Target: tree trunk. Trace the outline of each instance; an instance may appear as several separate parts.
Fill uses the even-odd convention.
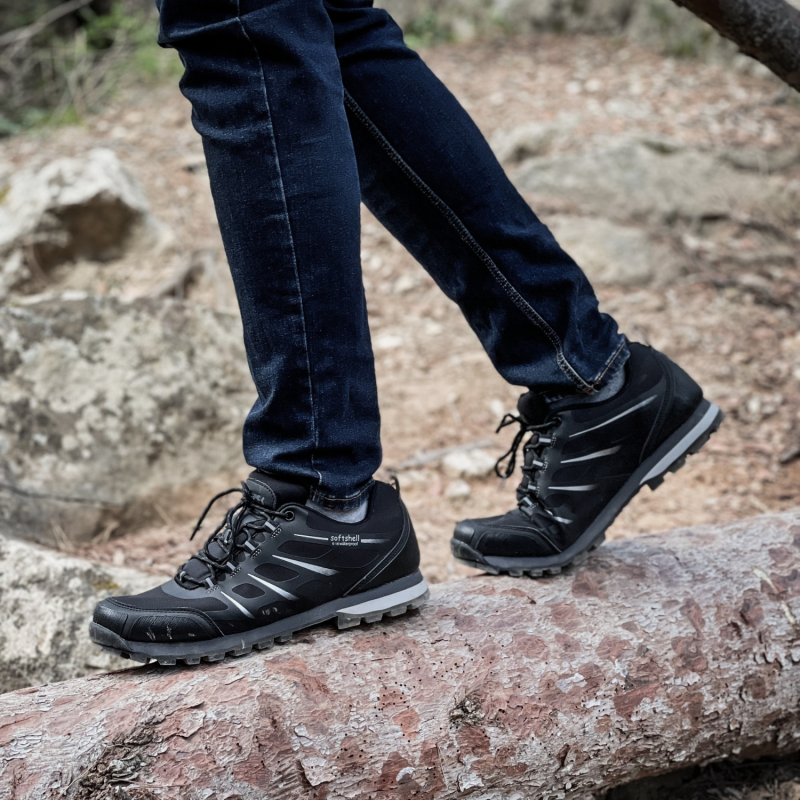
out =
[[[724,37],[734,42],[743,53],[761,62],[791,87],[800,91],[800,10],[784,0],[673,0],[678,5],[684,7],[711,25]]]
[[[478,577],[437,587],[423,611],[372,626],[340,632],[323,626],[267,653],[194,668],[145,667],[21,691],[0,698],[0,798],[93,798],[240,800],[254,798],[577,798],[645,776],[724,757],[787,753],[800,747],[800,511],[613,542],[564,575],[540,580]]]

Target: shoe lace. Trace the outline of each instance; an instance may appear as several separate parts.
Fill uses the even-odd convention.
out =
[[[500,422],[496,432],[509,425],[518,424],[519,428],[508,451],[499,458],[495,465],[495,473],[503,480],[509,479],[515,468],[519,447],[526,435],[531,434],[523,446],[524,459],[521,468],[523,478],[517,489],[518,508],[530,518],[537,509],[552,517],[552,513],[542,505],[542,500],[539,496],[538,481],[539,473],[547,467],[546,451],[553,443],[553,437],[547,435],[561,423],[560,418],[556,417],[541,423],[531,424],[519,416],[507,413]],[[508,462],[501,471],[501,466],[507,458]]]
[[[280,533],[280,519],[290,521],[295,516],[291,510],[281,511],[267,506],[250,489],[244,481],[240,487],[234,487],[219,493],[210,500],[195,526],[189,538],[193,540],[214,504],[221,498],[239,491],[242,496],[238,503],[227,511],[222,521],[208,538],[203,547],[192,559],[204,563],[209,569],[210,575],[201,579],[190,574],[185,569],[185,562],[174,579],[181,585],[190,589],[205,585],[209,588],[214,588],[218,572],[236,572],[237,566],[235,561],[237,553],[247,553],[251,555],[258,549],[258,543],[254,544],[252,537],[266,531],[274,537]],[[216,544],[219,553],[216,557],[209,549],[212,543]]]

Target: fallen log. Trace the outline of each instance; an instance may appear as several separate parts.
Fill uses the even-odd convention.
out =
[[[145,574],[132,569],[98,564],[0,535],[0,692],[82,676],[93,672],[119,669],[126,665],[123,660],[93,646],[86,634],[95,604],[108,596],[144,591],[164,581],[162,577]]]
[[[789,753],[800,749],[800,511],[611,542],[569,573],[541,580],[477,577],[437,587],[423,611],[365,628],[339,632],[323,626],[269,652],[192,668],[148,666],[0,696],[0,798],[147,798],[451,798],[578,798],[642,777],[724,757]]]

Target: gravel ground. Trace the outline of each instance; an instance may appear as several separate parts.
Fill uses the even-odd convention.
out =
[[[691,272],[667,288],[599,289],[601,308],[614,315],[629,336],[661,348],[700,380],[708,396],[727,412],[727,422],[704,450],[653,494],[647,489],[628,506],[610,531],[610,538],[685,525],[726,520],[796,506],[800,497],[800,460],[790,457],[800,446],[800,329],[796,304],[800,275],[798,257],[790,257],[767,287],[742,281],[742,268],[720,281],[720,265],[704,261],[699,249]],[[566,120],[564,134],[553,143],[554,152],[576,150],[632,133],[668,137],[701,148],[753,147],[769,154],[800,140],[800,103],[784,101],[774,78],[738,75],[712,65],[669,59],[603,38],[542,36],[536,39],[437,47],[423,54],[490,136],[530,121]],[[365,210],[363,214],[363,263],[380,391],[386,468],[397,468],[434,451],[487,440],[494,443],[483,451],[499,457],[512,435],[493,431],[503,412],[513,409],[521,388],[506,385],[496,374],[457,309],[406,252]],[[234,311],[235,301],[222,255],[198,138],[190,125],[188,104],[172,86],[155,92],[127,95],[83,127],[61,129],[2,143],[0,158],[13,165],[34,164],[94,146],[112,147],[144,184],[154,212],[175,230],[179,256],[210,252],[212,267],[186,290],[190,299]],[[423,568],[431,581],[444,581],[472,572],[450,560],[448,542],[452,525],[462,517],[500,513],[513,504],[514,479],[502,486],[496,478],[467,479],[469,494],[446,473],[437,460],[400,471],[400,480],[423,547]],[[188,521],[198,513],[210,493],[242,479],[244,464],[180,492],[142,504],[114,535],[135,529],[136,534],[83,548],[86,554],[169,575],[193,548],[185,539]],[[161,263],[120,264],[99,275],[63,270],[48,288],[99,288],[132,296],[153,290],[176,265]],[[739,230],[731,221],[730,241],[740,253],[756,247],[752,232]],[[563,209],[535,198],[528,198],[543,219]]]

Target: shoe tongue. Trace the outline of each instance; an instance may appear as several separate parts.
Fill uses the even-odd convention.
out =
[[[255,469],[247,478],[246,483],[249,489],[269,508],[278,509],[284,504],[292,502],[304,505],[308,497],[309,491],[306,487],[288,482]]]
[[[517,408],[524,421],[529,424],[533,425],[540,424],[545,421],[550,412],[550,408],[541,394],[529,391],[518,398]]]

